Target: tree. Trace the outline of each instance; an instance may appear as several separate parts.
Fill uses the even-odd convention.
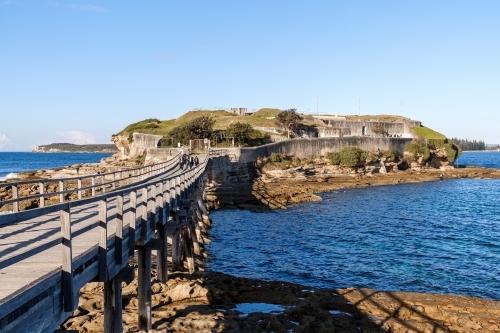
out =
[[[381,124],[377,123],[372,127],[372,131],[377,135],[383,135],[387,133],[387,132],[383,126]]]
[[[226,133],[226,137],[234,137],[237,141],[242,143],[246,143],[251,136],[252,132],[253,132],[253,128],[250,124],[246,123],[235,122],[237,123],[235,123],[230,124],[227,128]]]
[[[202,116],[193,119],[179,126],[172,129],[169,134],[175,142],[180,142],[185,143],[190,140],[195,139],[201,139],[210,137],[212,133],[215,120],[210,117],[206,116]]]
[[[282,111],[276,116],[275,120],[278,126],[282,126],[286,131],[287,129],[288,137],[289,139],[290,137],[290,133],[299,125],[301,120],[303,119],[300,115],[296,113],[296,109],[289,109]]]

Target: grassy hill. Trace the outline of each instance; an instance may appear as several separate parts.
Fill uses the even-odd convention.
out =
[[[446,136],[425,126],[420,126],[422,127],[416,127],[412,128],[412,129],[416,135],[424,139],[433,140],[442,140],[446,139]]]
[[[247,123],[255,127],[275,127],[275,122],[274,117],[282,110],[274,108],[263,108],[249,115],[241,116],[235,115],[223,110],[208,110],[190,111],[182,115],[176,119],[166,120],[161,120],[154,118],[147,119],[131,124],[115,135],[130,135],[134,132],[167,136],[172,129],[195,118],[203,116],[212,116],[215,120],[214,129],[219,130],[226,129],[230,123],[238,122]],[[408,118],[399,116],[382,114],[383,115],[352,115],[344,116],[349,120],[359,120],[389,122],[398,122],[402,120],[411,120]],[[444,135],[426,127],[412,128],[416,135],[426,139],[437,139],[441,140],[446,138]],[[312,115],[306,115],[302,122],[304,125],[320,127],[326,126],[323,123],[315,121]]]
[[[223,110],[207,111],[209,110],[190,111],[175,119],[162,121],[155,118],[150,118],[131,124],[115,135],[128,135],[134,132],[149,134],[162,135],[166,136],[173,128],[178,126],[195,118],[203,116],[212,116],[215,120],[214,129],[226,129],[231,122],[238,122],[247,123],[255,127],[272,127],[276,125],[274,119],[268,119],[274,117],[282,110],[271,108],[264,108],[250,115],[241,116],[235,115]],[[303,122],[308,125],[321,125],[306,117]]]

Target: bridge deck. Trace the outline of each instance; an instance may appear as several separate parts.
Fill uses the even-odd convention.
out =
[[[99,250],[102,233],[99,220],[99,202],[106,199],[106,256],[105,261],[108,279],[117,274],[129,261],[129,241],[132,234],[134,244],[137,239],[146,244],[154,235],[159,214],[159,210],[174,206],[178,199],[186,196],[189,188],[201,175],[205,166],[205,162],[191,170],[181,170],[176,165],[168,171],[137,183],[126,186],[108,194],[88,199],[33,210],[33,212],[9,214],[18,216],[20,220],[13,221],[8,215],[0,215],[0,331],[27,331],[40,332],[55,329],[78,305],[78,292],[80,288],[100,275],[100,261]],[[71,265],[73,309],[63,311],[63,295],[62,271],[64,246],[61,231],[61,208],[70,211],[71,239]],[[120,222],[117,206],[118,192],[123,196],[123,205],[121,238],[117,237],[117,226]],[[137,193],[136,205],[131,204],[131,192]],[[118,248],[120,241],[121,253],[115,254]],[[146,189],[147,197],[143,197],[144,189]],[[121,256],[122,262],[116,263]],[[150,219],[145,222],[144,216]]]

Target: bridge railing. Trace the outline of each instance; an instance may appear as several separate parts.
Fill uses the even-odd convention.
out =
[[[77,200],[90,196],[94,197],[98,193],[104,193],[114,190],[119,187],[133,183],[160,173],[177,163],[181,154],[179,153],[172,158],[162,163],[131,169],[125,169],[104,173],[82,176],[48,179],[32,180],[17,182],[0,183],[0,189],[4,188],[11,191],[10,199],[0,201],[0,207],[8,204],[12,204],[12,213],[17,213],[20,209],[19,203],[23,201],[34,200],[39,200],[38,207],[46,207],[46,197],[52,197],[59,196],[59,204],[69,200],[66,198],[73,193],[77,193]],[[24,189],[37,189],[39,193],[20,196],[20,189]],[[49,184],[53,184],[53,191],[49,192]]]
[[[118,274],[128,262],[138,242],[146,243],[153,238],[159,225],[166,225],[168,221],[169,211],[174,211],[180,207],[181,202],[194,192],[196,186],[200,185],[209,155],[197,166],[171,173],[176,166],[111,192],[97,195],[93,197],[20,212],[13,214],[0,215],[0,227],[9,226],[36,220],[36,224],[29,223],[30,227],[37,225],[45,232],[50,229],[52,236],[27,240],[23,240],[33,245],[27,248],[13,244],[14,253],[8,251],[0,258],[0,270],[53,248],[61,244],[61,264],[54,264],[54,270],[44,276],[44,282],[35,282],[34,287],[13,294],[1,301],[0,308],[0,331],[14,329],[20,332],[29,331],[34,322],[22,320],[23,314],[16,309],[21,304],[27,304],[42,292],[40,288],[56,288],[45,296],[56,299],[61,296],[62,301],[57,306],[40,309],[40,318],[47,316],[55,317],[51,324],[56,327],[74,311],[78,304],[78,290],[96,277],[98,281],[108,281]],[[74,239],[84,234],[88,248],[82,249],[80,244],[79,254],[75,255]],[[40,331],[54,331],[54,327],[42,327]],[[87,221],[82,226],[82,220]],[[109,226],[112,221],[115,226]]]

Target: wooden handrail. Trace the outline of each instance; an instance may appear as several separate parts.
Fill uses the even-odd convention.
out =
[[[74,177],[47,179],[6,183],[0,183],[0,188],[5,187],[12,187],[12,199],[0,201],[0,206],[13,203],[13,213],[19,212],[19,202],[26,200],[36,199],[40,198],[40,207],[45,207],[45,197],[59,196],[59,202],[64,202],[64,196],[78,191],[78,200],[82,199],[83,191],[91,189],[92,193],[92,197],[96,195],[96,188],[101,187],[104,194],[108,186],[113,190],[122,186],[122,182],[126,180],[128,185],[138,178],[141,179],[148,179],[152,176],[163,172],[172,165],[177,165],[180,152],[172,158],[162,163],[131,169],[123,169],[116,171],[105,173]],[[38,194],[21,197],[18,195],[20,185],[29,185],[31,184],[37,184],[39,190]],[[59,191],[49,193],[45,191],[45,183],[53,183],[58,184]],[[77,180],[76,188],[64,190],[64,182]],[[91,179],[91,185],[83,187],[83,179]],[[116,186],[116,174],[119,174],[119,186]],[[112,175],[112,180],[106,182],[106,176]],[[124,172],[128,172],[128,176],[124,178],[122,177]],[[101,179],[100,183],[95,183],[96,177]]]
[[[159,179],[148,179],[129,187],[93,197],[71,202],[61,203],[46,207],[28,210],[14,214],[0,215],[0,225],[18,223],[41,216],[60,212],[61,230],[61,241],[49,239],[20,256],[29,257],[44,251],[62,241],[63,246],[63,268],[64,272],[70,272],[73,267],[69,260],[72,252],[71,239],[90,229],[86,226],[84,231],[72,230],[70,223],[72,211],[86,205],[93,203],[98,205],[98,221],[89,227],[101,230],[98,248],[104,259],[105,250],[109,242],[106,225],[107,203],[113,199],[117,198],[117,219],[121,219],[117,226],[123,228],[123,198],[129,195],[129,204],[133,212],[128,227],[135,229],[137,217],[145,235],[150,229],[154,230],[154,226],[158,221],[152,222],[150,216],[155,213],[157,208],[167,205],[172,208],[176,208],[181,203],[177,201],[172,205],[172,199],[171,192],[173,188],[176,197],[186,197],[194,191],[194,185],[201,177],[205,169],[208,157],[203,162],[189,170],[185,170],[180,174],[184,176],[182,183],[171,183],[175,179],[180,179],[179,173],[171,177]],[[135,215],[136,207],[143,203],[136,201],[136,192],[144,190],[143,199],[146,205],[141,217]],[[4,258],[0,263],[0,269],[13,264],[18,261],[20,257]],[[151,186],[155,187],[164,183],[159,187],[163,190],[155,196],[155,191],[150,195],[148,190]],[[65,274],[63,280],[70,291],[72,283],[69,279],[69,275]],[[129,241],[134,243],[138,240],[130,236]],[[123,231],[118,229],[114,235],[121,235]],[[98,264],[103,268],[108,264],[103,262]],[[154,204],[148,205],[149,199]]]

